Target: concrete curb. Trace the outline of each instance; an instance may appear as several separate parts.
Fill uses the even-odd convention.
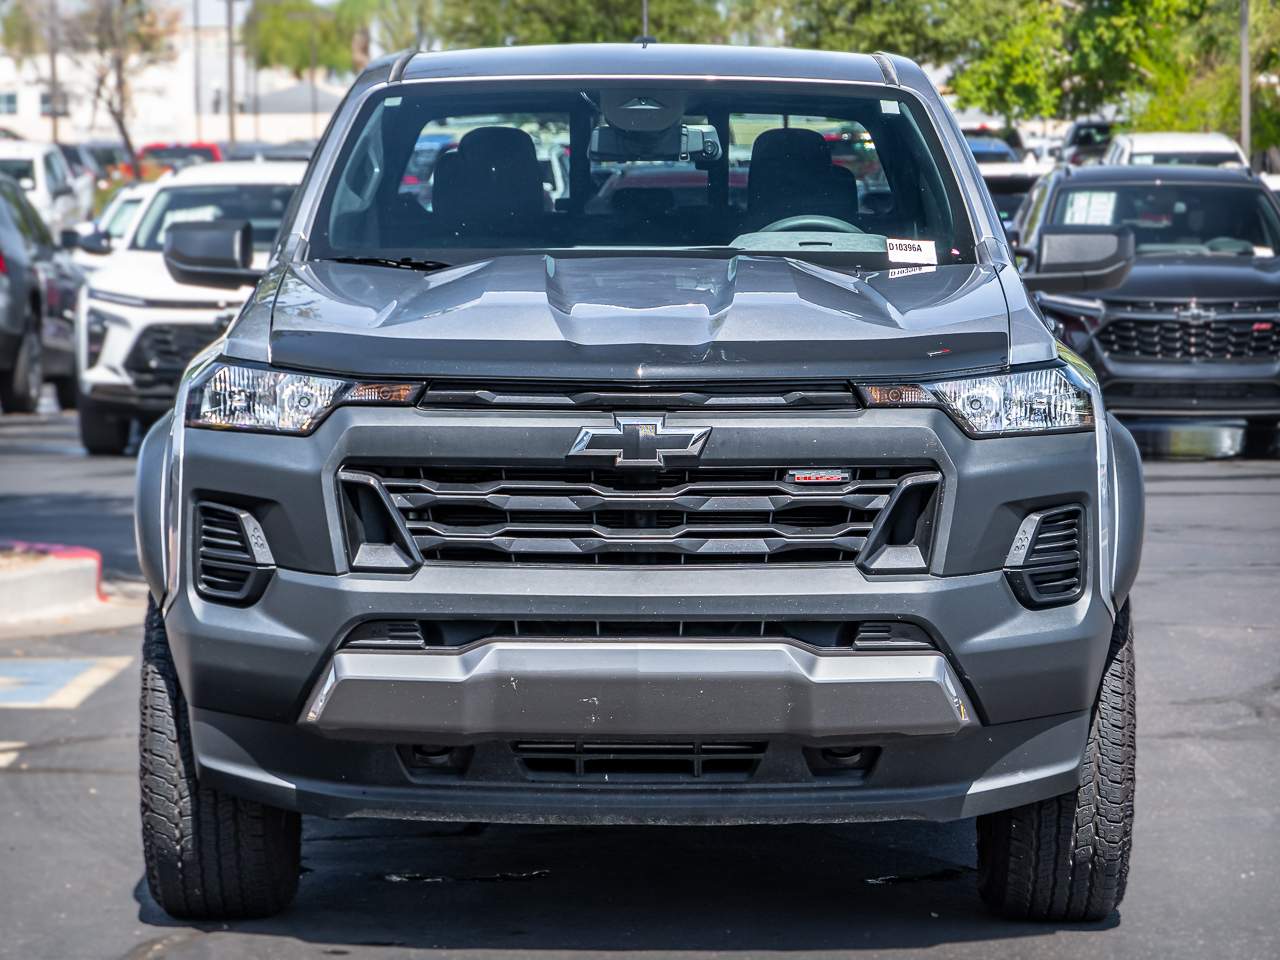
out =
[[[15,567],[0,569],[0,625],[58,617],[91,609],[105,603],[107,599],[102,589],[102,560],[99,552],[85,547],[6,540],[0,540],[0,549],[36,556],[32,561]]]

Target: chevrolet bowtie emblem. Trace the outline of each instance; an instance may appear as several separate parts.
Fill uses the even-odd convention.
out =
[[[629,467],[665,467],[669,460],[693,461],[699,456],[711,431],[711,427],[667,427],[663,418],[628,417],[615,417],[614,426],[602,428],[585,427],[581,429],[568,454],[569,458],[612,457],[614,465]]]

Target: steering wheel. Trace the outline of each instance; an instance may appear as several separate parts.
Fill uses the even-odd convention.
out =
[[[791,232],[800,231],[833,232],[852,234],[860,234],[865,232],[853,224],[841,219],[825,215],[805,214],[780,219],[760,228],[755,232]]]

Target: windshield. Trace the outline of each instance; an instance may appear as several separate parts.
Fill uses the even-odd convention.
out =
[[[0,159],[0,173],[18,181],[25,180],[34,180],[34,166],[32,161],[16,159]]]
[[[1133,154],[1131,163],[1141,165],[1171,165],[1194,166],[1243,166],[1240,156],[1231,152],[1167,152],[1161,153],[1145,152]]]
[[[163,251],[166,231],[171,224],[184,222],[249,221],[251,225],[254,250],[266,250],[270,248],[295,187],[291,185],[267,184],[222,184],[212,185],[173,187],[159,191],[147,208],[132,241],[133,250]]]
[[[894,90],[847,97],[767,84],[701,82],[641,89],[620,83],[545,82],[512,87],[487,84],[488,93],[434,93],[432,85],[397,87],[367,103],[348,137],[317,209],[310,254],[317,258],[408,258],[456,263],[504,252],[622,250],[638,256],[648,251],[696,250],[704,256],[746,251],[852,264],[973,262],[972,232],[946,159],[922,111]]]
[[[985,181],[1002,222],[1008,222],[1012,220],[1037,179],[1035,175],[1026,176],[990,177]]]
[[[1129,226],[1133,231],[1138,255],[1166,254],[1241,255],[1271,257],[1280,246],[1280,217],[1264,189],[1251,185],[1132,184],[1128,185],[1080,187],[1061,192],[1056,201],[1051,222],[1056,225],[1090,225]]]
[[[1006,142],[994,137],[979,136],[967,138],[967,142],[975,158],[979,164],[994,163],[1016,163],[1019,159],[1017,154]]]
[[[216,159],[213,149],[208,147],[184,146],[177,145],[173,146],[150,146],[145,148],[140,152],[143,157],[154,160],[183,160],[212,161]]]
[[[136,213],[141,202],[141,198],[126,198],[120,200],[111,206],[104,214],[104,221],[101,226],[104,232],[114,239],[119,239],[125,234]]]

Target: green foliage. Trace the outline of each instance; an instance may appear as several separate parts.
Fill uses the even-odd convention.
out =
[[[7,0],[0,8],[0,45],[8,55],[21,62],[45,50],[47,35],[36,5],[36,0]]]
[[[864,52],[883,50],[934,63],[947,62],[957,51],[969,29],[965,9],[972,6],[952,0],[817,0],[791,0],[791,14],[786,40],[791,45],[808,48]]]
[[[349,35],[344,36],[332,9],[309,0],[254,0],[242,27],[242,39],[254,62],[260,67],[282,67],[300,77],[311,68],[313,46],[317,65],[322,69],[350,70],[352,61]]]
[[[974,4],[990,8],[983,12],[984,31],[981,38],[971,37],[969,54],[953,77],[952,85],[961,106],[975,106],[991,114],[1002,117],[1010,126],[1016,121],[1057,114],[1062,97],[1061,75],[1064,64],[1061,45],[1065,10],[1056,0],[1023,0],[1015,4]]]

